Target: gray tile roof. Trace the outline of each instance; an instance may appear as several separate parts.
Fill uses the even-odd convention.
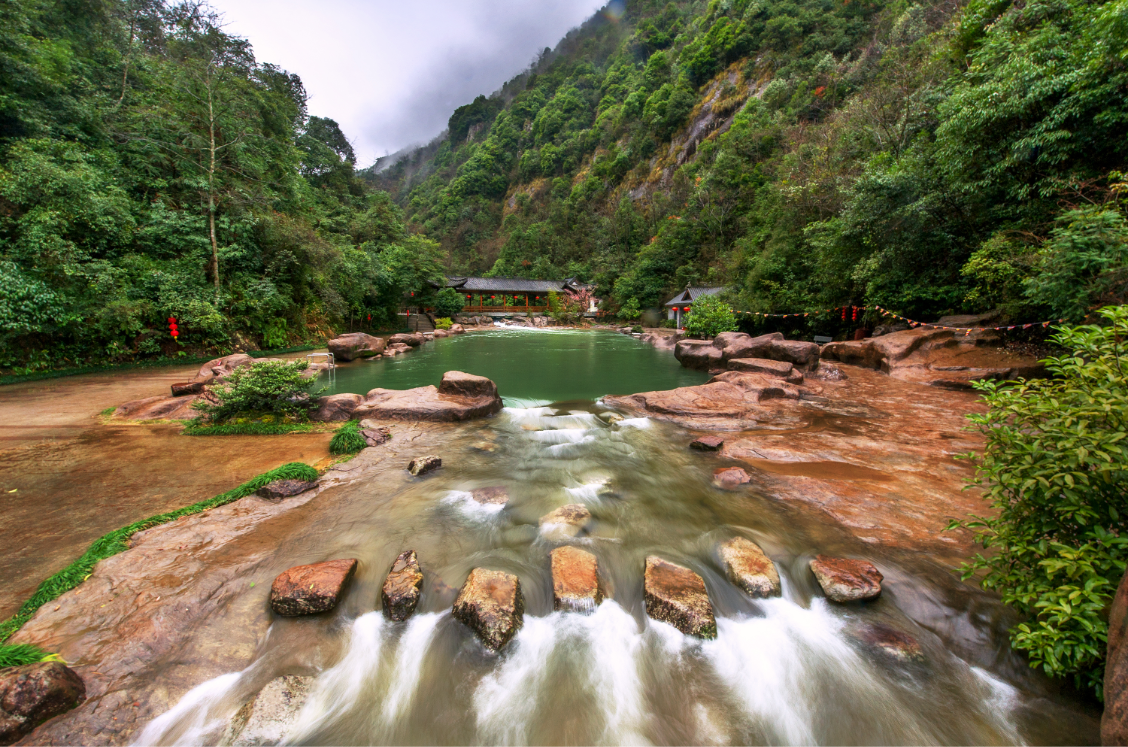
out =
[[[447,277],[447,286],[461,291],[476,292],[513,293],[546,293],[551,291],[562,292],[569,280],[535,280],[515,278],[452,277]],[[571,286],[580,286],[572,280]]]
[[[726,289],[723,287],[689,287],[685,290],[679,293],[664,305],[671,306],[689,303],[702,296],[714,295]]]

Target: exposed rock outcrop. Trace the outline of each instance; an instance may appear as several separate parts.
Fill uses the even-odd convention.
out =
[[[282,616],[298,616],[326,612],[335,608],[346,585],[355,572],[358,563],[357,559],[338,559],[313,564],[293,567],[279,575],[273,583],[270,596],[271,606],[275,613]]]
[[[220,743],[234,747],[254,747],[281,744],[297,724],[298,717],[317,678],[308,676],[284,675],[271,681],[233,717]]]
[[[170,386],[171,396],[176,397],[198,394],[204,392],[204,382],[200,381],[194,381],[192,382],[175,383]]]
[[[718,436],[704,436],[694,440],[690,444],[691,449],[702,451],[718,451],[724,446],[724,439]]]
[[[552,539],[565,539],[573,537],[579,534],[591,519],[591,512],[583,504],[569,504],[556,509],[540,518],[539,523],[541,533],[546,537]]]
[[[187,420],[199,418],[202,414],[191,406],[204,395],[187,395],[185,396],[156,396],[127,402],[117,407],[113,414],[113,418],[131,420]]]
[[[829,601],[840,603],[846,603],[874,599],[880,595],[883,576],[872,563],[860,559],[838,558],[819,555],[808,564]]]
[[[917,639],[898,629],[882,623],[864,623],[849,632],[864,648],[900,663],[923,661],[925,657],[921,645]]]
[[[817,366],[819,359],[819,347],[816,343],[785,339],[781,333],[772,333],[755,337],[739,332],[729,332],[718,335],[713,341],[713,345],[721,351],[723,361],[727,362],[736,359],[758,358],[790,363],[801,368],[807,369]]]
[[[442,466],[442,461],[440,457],[433,455],[426,455],[428,456],[417,457],[411,460],[407,466],[407,470],[414,476],[419,476],[430,472]]]
[[[722,351],[709,340],[680,340],[674,347],[674,356],[684,367],[703,370],[710,370],[723,368]]]
[[[762,374],[782,379],[792,384],[798,385],[804,381],[803,373],[794,368],[794,364],[784,361],[777,361],[761,358],[737,358],[727,361],[727,370]]]
[[[725,468],[720,468],[714,471],[713,478],[714,484],[718,487],[729,490],[737,488],[741,485],[749,483],[751,479],[747,472],[741,468],[737,467],[729,467]]]
[[[383,584],[381,594],[382,608],[385,615],[394,621],[401,622],[405,620],[414,612],[421,595],[424,578],[415,550],[408,550],[401,553],[393,563]]]
[[[226,380],[235,369],[252,365],[256,359],[249,355],[242,353],[238,353],[209,361],[202,366],[192,382],[207,384],[215,384]]]
[[[728,371],[719,374],[703,385],[623,396],[606,396],[603,401],[609,406],[637,410],[690,427],[711,430],[738,430],[755,424],[766,417],[776,417],[764,410],[763,403],[772,400],[797,400],[801,396],[798,388],[780,379],[760,374]]]
[[[364,396],[354,393],[340,393],[318,398],[318,409],[310,413],[310,419],[319,422],[343,422],[351,419],[356,409],[364,400]]]
[[[277,500],[294,496],[315,488],[319,485],[316,480],[310,481],[295,479],[284,479],[271,482],[255,491],[257,496],[271,500]]]
[[[374,357],[382,354],[387,344],[385,339],[358,332],[345,334],[330,340],[327,344],[327,348],[334,356],[335,360],[348,362],[360,358]]]
[[[353,412],[354,417],[390,420],[422,420],[444,422],[456,422],[489,416],[501,411],[503,405],[494,383],[487,378],[455,371],[449,371],[444,374],[440,387],[428,386],[405,390],[374,389],[370,391]]]
[[[474,501],[480,504],[487,505],[506,505],[509,499],[508,490],[505,486],[491,486],[487,487],[477,488],[471,491],[471,495]]]
[[[646,612],[650,617],[670,624],[685,634],[708,639],[716,638],[717,632],[716,621],[703,579],[690,569],[655,556],[649,556],[646,560],[644,576],[644,592]]]
[[[417,347],[424,342],[423,336],[418,333],[406,334],[394,334],[388,338],[388,345],[406,345],[410,347]]]
[[[16,743],[41,723],[74,707],[85,699],[86,691],[83,681],[75,672],[61,662],[53,661],[0,669],[0,745],[8,745]]]
[[[602,602],[604,593],[599,575],[597,558],[590,552],[571,546],[555,548],[550,555],[553,584],[554,610],[577,611],[583,612],[592,610]]]
[[[391,439],[391,432],[389,428],[376,426],[368,421],[361,421],[360,425],[361,429],[361,435],[365,440],[368,447],[373,447],[381,445],[387,442]]]
[[[753,597],[763,598],[781,595],[780,577],[772,561],[766,556],[758,545],[742,537],[736,537],[720,545],[719,554],[729,579]]]
[[[510,641],[523,624],[524,600],[518,577],[509,573],[481,568],[475,568],[470,573],[453,606],[452,615],[473,630],[487,648],[496,651]]]
[[[1103,745],[1128,745],[1128,572],[1120,582],[1109,613],[1108,644],[1104,683],[1104,711],[1101,722],[1101,737]]]

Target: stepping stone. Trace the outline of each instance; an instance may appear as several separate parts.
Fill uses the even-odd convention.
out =
[[[614,424],[623,420],[623,416],[618,413],[608,411],[600,413],[597,417],[609,424]]]
[[[509,498],[507,487],[501,486],[492,486],[474,489],[471,493],[473,500],[480,504],[487,505],[507,505]]]
[[[567,504],[541,517],[539,521],[540,530],[543,535],[550,538],[563,539],[575,537],[584,528],[591,518],[591,512],[582,504]]]
[[[719,468],[714,472],[713,479],[715,485],[720,488],[730,490],[735,489],[741,485],[750,482],[751,478],[743,469],[737,467]]]
[[[255,494],[268,500],[276,500],[297,495],[317,487],[318,481],[306,481],[294,479],[285,479],[283,480],[276,480],[258,489]]]
[[[471,629],[488,649],[496,652],[512,639],[523,624],[524,601],[518,576],[501,571],[475,568],[471,572],[454,603],[452,611],[453,616]]]
[[[830,557],[819,554],[809,565],[828,600],[838,603],[845,603],[873,599],[880,595],[883,576],[873,564],[865,560]]]
[[[355,572],[358,563],[357,559],[337,559],[309,565],[293,567],[279,575],[271,586],[271,607],[276,614],[283,616],[299,616],[330,611],[336,607],[344,588]]]
[[[51,661],[0,669],[0,744],[7,745],[16,743],[44,721],[69,710],[85,700],[86,694],[85,686],[80,676],[61,662]]]
[[[440,457],[432,455],[427,456],[418,457],[410,461],[407,470],[414,476],[420,476],[441,467],[442,461]]]
[[[742,537],[736,537],[720,545],[719,553],[729,579],[753,597],[761,598],[781,596],[781,585],[779,575],[772,561],[766,556],[758,545]]]
[[[695,440],[690,443],[690,448],[695,450],[704,451],[719,451],[723,446],[724,440],[717,436],[705,436]]]
[[[361,435],[365,440],[368,447],[372,447],[382,445],[391,439],[391,434],[388,428],[384,427],[366,427],[362,424]]]
[[[420,598],[424,578],[414,550],[408,550],[401,553],[393,563],[383,585],[381,594],[382,608],[385,615],[394,621],[400,622],[406,620],[414,611]]]
[[[684,634],[707,639],[717,638],[717,628],[713,611],[703,579],[691,569],[650,555],[646,560],[644,579],[644,595],[647,614],[652,618],[672,625]]]
[[[591,553],[576,547],[566,546],[554,549],[550,555],[553,584],[554,610],[585,612],[593,611],[603,600],[604,592],[599,578],[597,558]]]
[[[298,717],[317,678],[311,676],[283,675],[272,680],[250,701],[243,706],[230,721],[220,743],[234,747],[244,747],[281,744],[297,724]]]

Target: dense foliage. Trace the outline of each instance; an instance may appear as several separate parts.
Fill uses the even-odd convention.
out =
[[[290,419],[304,420],[316,399],[317,378],[304,376],[308,363],[304,360],[291,362],[275,360],[266,360],[235,369],[224,382],[209,391],[209,397],[199,399],[191,406],[205,414],[212,423],[221,423],[238,415],[255,414],[268,414]]]
[[[456,272],[539,278],[574,276],[594,282],[612,310],[655,307],[689,284],[726,284],[745,310],[792,312],[874,303],[914,318],[1002,307],[1009,317],[1082,319],[1094,306],[1128,297],[1128,236],[1121,202],[1128,145],[1128,30],[1125,0],[939,0],[839,3],[822,0],[627,0],[622,19],[598,15],[498,91],[454,112],[448,135],[367,177],[392,192],[412,227],[441,242]]]
[[[349,420],[339,428],[330,441],[329,448],[330,454],[341,455],[357,453],[367,447],[367,442],[362,434],[358,420]]]
[[[1011,631],[1013,647],[1028,653],[1031,663],[1056,676],[1069,676],[1081,687],[1101,694],[1108,628],[1107,612],[1128,559],[1128,306],[1101,309],[1106,326],[1062,327],[1054,340],[1070,353],[1047,361],[1052,378],[1007,385],[989,381],[978,385],[988,402],[987,414],[969,416],[986,438],[985,450],[977,459],[977,479],[996,514],[955,524],[970,528],[990,554],[964,566],[965,579],[983,570],[982,586],[992,589],[1029,618]]]
[[[34,368],[97,363],[173,354],[187,345],[195,353],[234,347],[281,348],[343,328],[395,324],[394,313],[406,291],[427,292],[443,266],[435,243],[408,234],[400,208],[355,177],[353,149],[334,121],[306,115],[306,94],[298,77],[255,59],[248,42],[225,34],[206,6],[193,2],[168,6],[163,0],[14,0],[0,4],[0,367]],[[166,318],[179,320],[179,340],[168,335]]]
[[[706,295],[699,297],[694,301],[690,311],[685,319],[685,331],[692,337],[703,339],[710,339],[724,332],[737,331],[737,323],[729,303],[717,295]]]

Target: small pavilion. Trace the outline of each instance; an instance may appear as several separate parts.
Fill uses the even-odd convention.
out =
[[[717,294],[724,290],[724,287],[695,287],[689,286],[665,304],[668,314],[668,319],[676,320],[676,328],[681,329],[683,322],[684,314],[690,311],[695,300],[704,296],[708,296]]]
[[[548,296],[550,292],[562,293],[587,289],[592,287],[573,278],[561,280],[534,280],[518,278],[447,277],[447,287],[455,289],[465,297],[464,313],[474,313],[501,314],[523,312],[542,312],[548,310]]]

